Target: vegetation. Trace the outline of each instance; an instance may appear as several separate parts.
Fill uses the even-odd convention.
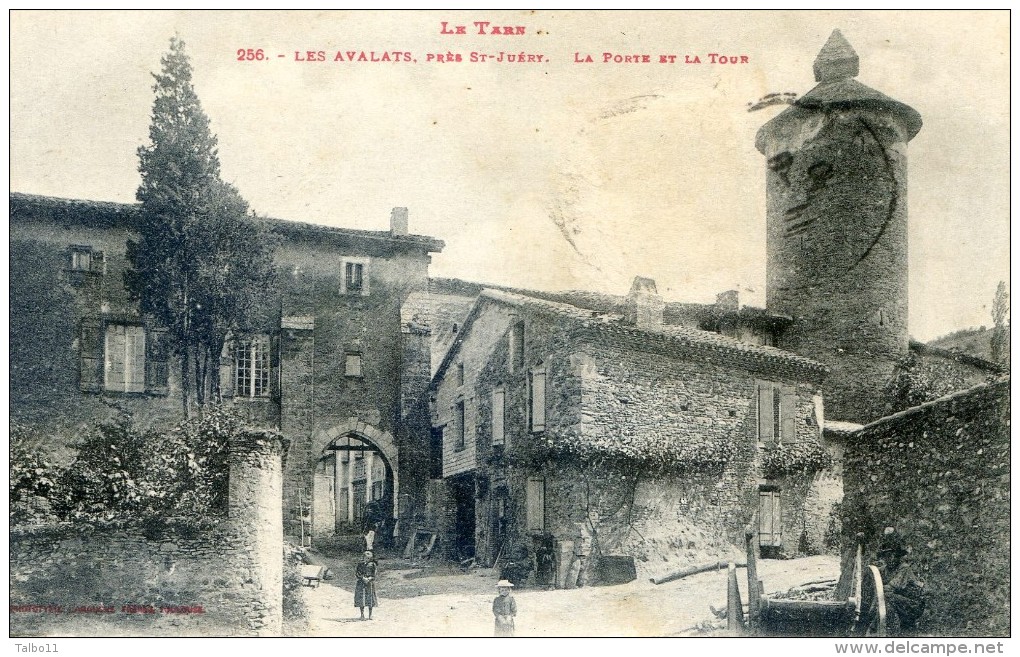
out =
[[[765,449],[762,458],[762,472],[768,478],[774,478],[787,475],[800,474],[810,474],[829,467],[832,463],[832,457],[821,445],[814,441],[809,440]]]
[[[952,363],[936,358],[926,359],[912,352],[901,361],[886,389],[887,396],[892,406],[891,412],[897,412],[933,400],[959,390],[965,387],[965,381],[957,369]]]
[[[192,394],[200,407],[208,400],[219,401],[219,358],[228,334],[249,332],[268,310],[274,274],[273,253],[276,244],[266,227],[249,214],[247,203],[233,187],[221,180],[216,141],[192,84],[192,68],[182,41],[173,37],[154,86],[155,97],[149,134],[151,144],[139,148],[141,182],[136,195],[142,206],[138,242],[128,241],[127,251],[130,268],[125,274],[125,285],[130,294],[141,302],[141,311],[166,327],[181,363],[182,399],[185,417],[189,419]]]
[[[122,521],[164,525],[182,517],[192,524],[210,523],[226,515],[228,488],[228,440],[244,430],[240,417],[220,407],[209,407],[201,418],[185,422],[169,431],[142,430],[136,427],[130,415],[124,412],[88,431],[77,447],[77,457],[66,467],[55,466],[40,450],[31,448],[33,434],[29,429],[13,423],[10,470],[11,524],[18,524],[51,520],[89,521]]]
[[[38,522],[52,516],[52,511],[49,499],[57,485],[57,481],[62,471],[39,446],[42,442],[40,436],[28,426],[12,421],[10,426],[9,511],[11,524]]]
[[[1010,321],[1009,317],[1010,311],[1009,293],[1005,281],[999,281],[994,299],[992,313],[994,325],[991,341],[991,360],[1008,367],[1010,363]]]

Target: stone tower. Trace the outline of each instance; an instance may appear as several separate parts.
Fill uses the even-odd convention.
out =
[[[832,371],[825,385],[826,415],[833,419],[867,422],[886,414],[883,390],[897,361],[907,354],[907,144],[919,131],[923,122],[915,110],[856,81],[859,56],[837,29],[830,37],[813,63],[817,86],[763,126],[757,134],[756,147],[767,159],[767,309],[795,319],[781,338],[780,347],[827,363]]]

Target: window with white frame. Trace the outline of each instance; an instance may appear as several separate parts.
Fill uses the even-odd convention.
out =
[[[349,377],[362,377],[363,374],[362,363],[363,365],[362,354],[357,352],[347,352],[345,355],[345,375]]]
[[[369,291],[369,258],[342,258],[341,263],[340,290],[341,294],[358,295],[367,295]]]
[[[268,336],[257,336],[248,340],[238,341],[234,344],[234,393],[236,397],[260,398],[270,396],[270,345]]]
[[[143,327],[138,325],[110,324],[106,326],[104,350],[105,354],[104,379],[104,389],[108,391],[132,393],[140,393],[145,391],[145,335]]]
[[[90,246],[79,246],[77,245],[70,248],[70,269],[74,271],[91,271],[92,250]]]

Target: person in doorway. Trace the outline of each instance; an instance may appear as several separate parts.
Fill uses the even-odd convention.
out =
[[[514,619],[517,612],[517,604],[510,591],[514,585],[508,580],[502,579],[497,584],[498,595],[493,601],[492,609],[495,619],[495,637],[513,637],[515,632],[515,624]]]
[[[367,619],[372,620],[373,607],[378,606],[375,583],[378,567],[372,551],[365,550],[362,561],[356,565],[356,579],[354,597],[354,605],[360,609],[361,615],[361,620],[366,620],[365,611],[367,606],[368,612]]]

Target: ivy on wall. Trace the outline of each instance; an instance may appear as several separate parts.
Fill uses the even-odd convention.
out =
[[[800,474],[813,474],[832,465],[832,456],[820,445],[814,441],[802,441],[793,444],[781,445],[765,449],[762,456],[762,471],[765,477],[770,478]]]

